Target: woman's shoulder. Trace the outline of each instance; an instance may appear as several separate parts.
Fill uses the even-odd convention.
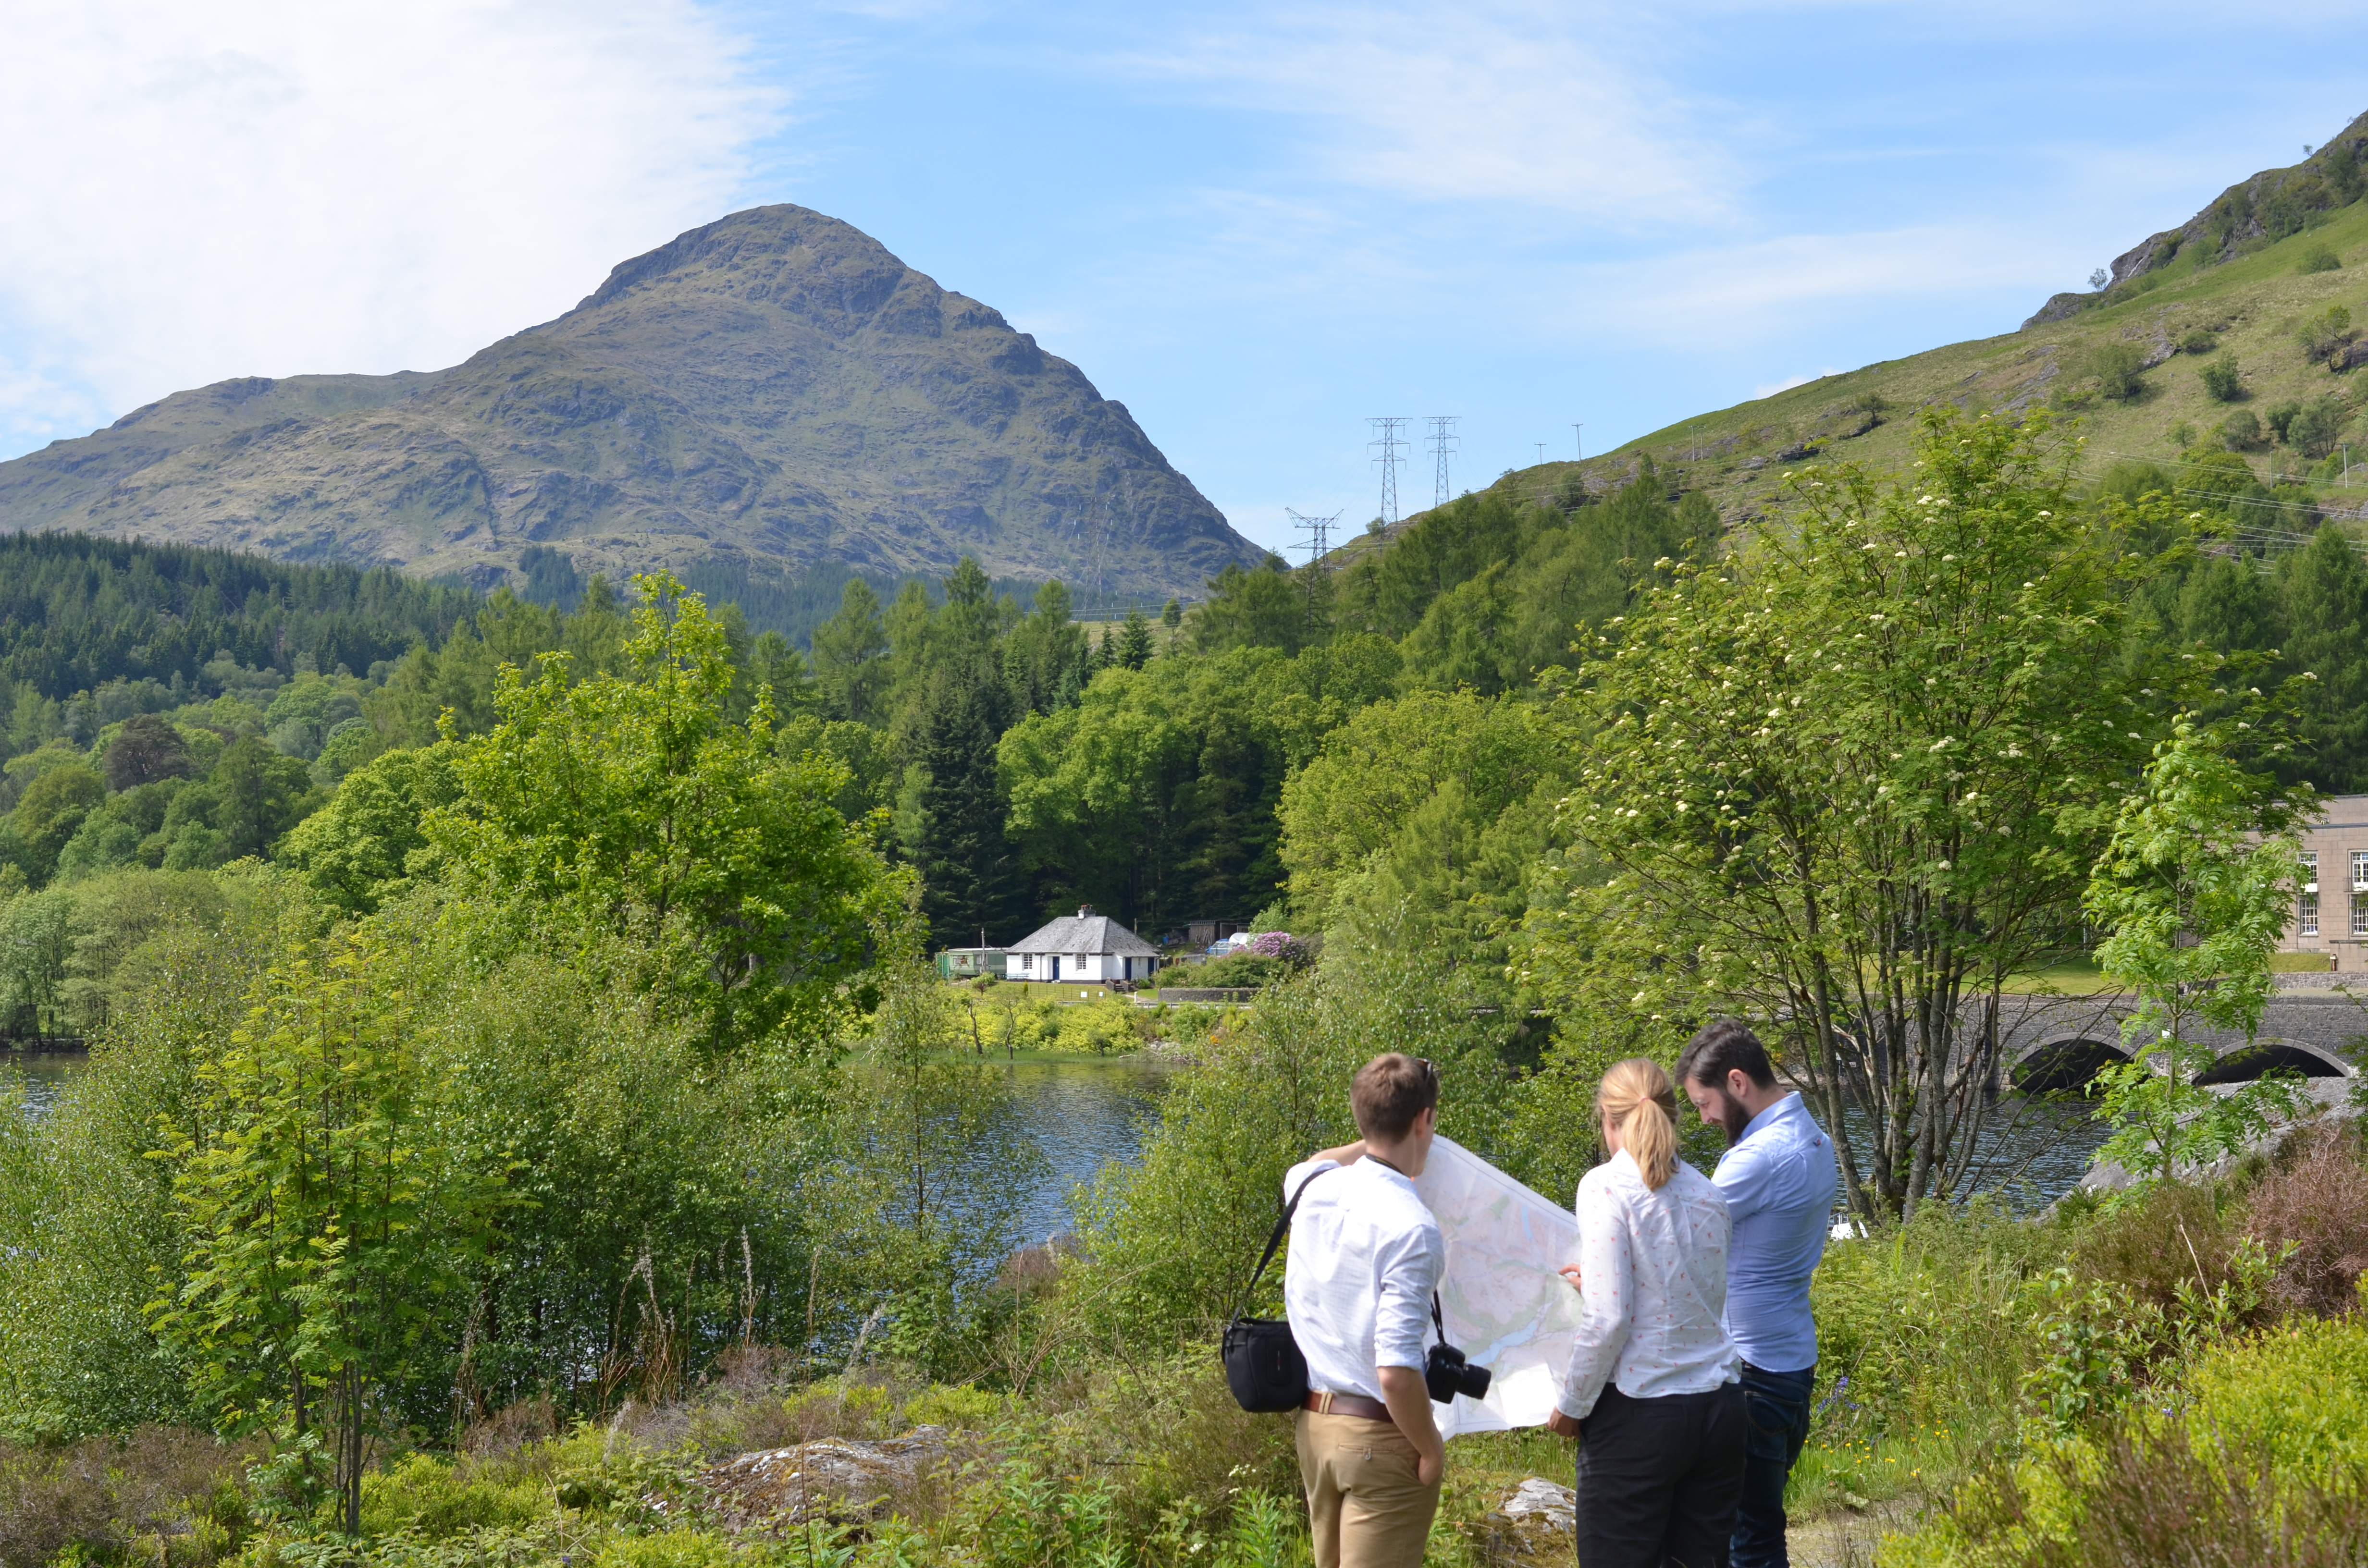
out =
[[[1623,1151],[1583,1174],[1578,1186],[1578,1196],[1583,1200],[1592,1195],[1605,1195],[1630,1188],[1643,1188],[1642,1177],[1633,1160]]]

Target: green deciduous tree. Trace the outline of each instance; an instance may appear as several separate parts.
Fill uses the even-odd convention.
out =
[[[154,1311],[156,1333],[188,1360],[199,1398],[233,1431],[276,1426],[300,1436],[317,1415],[333,1431],[343,1525],[358,1533],[365,1440],[389,1423],[382,1392],[427,1346],[442,1301],[457,1293],[490,1235],[502,1194],[497,1173],[459,1167],[440,1144],[398,1002],[371,982],[367,950],[344,944],[278,966],[256,996],[251,1020],[199,1067],[197,1113],[162,1154],[175,1165],[174,1202],[189,1241],[182,1275],[168,1282]]]
[[[2302,866],[2293,827],[2311,805],[2306,790],[2289,800],[2277,794],[2273,778],[2247,772],[2228,755],[2240,720],[2208,726],[2182,714],[2146,767],[2144,788],[2123,801],[2085,894],[2087,913],[2112,934],[2095,949],[2099,965],[2139,999],[2122,1029],[2134,1061],[2104,1069],[2097,1078],[2098,1114],[2115,1129],[2099,1153],[2144,1179],[2203,1168],[2238,1153],[2299,1108],[2299,1096],[2286,1076],[2273,1074],[2224,1095],[2197,1085],[2196,1077],[2217,1057],[2204,1031],[2238,1032],[2250,1047],[2271,988],[2270,957],[2283,934]]]
[[[462,798],[427,815],[426,835],[460,888],[481,892],[529,923],[555,916],[624,934],[675,956],[681,1000],[700,1016],[708,1040],[718,1048],[778,1035],[811,1044],[828,1039],[883,926],[902,918],[903,894],[861,827],[849,824],[832,804],[845,776],[820,756],[780,757],[763,706],[742,726],[727,717],[733,671],[723,631],[669,574],[635,579],[643,595],[624,654],[625,670],[571,684],[564,655],[546,655],[535,678],[506,666],[494,695],[499,723],[453,756]]]
[[[1312,613],[1306,586],[1292,580],[1293,575],[1280,557],[1270,555],[1252,572],[1231,563],[1207,584],[1211,596],[1192,612],[1192,636],[1201,652],[1256,647],[1276,648],[1288,654],[1324,640],[1325,627]]]
[[[2116,674],[2121,618],[2144,563],[2125,552],[2117,518],[2085,516],[2066,490],[2072,449],[2055,443],[2044,415],[2017,426],[1928,410],[1911,471],[1887,485],[1848,465],[1821,466],[1795,479],[1796,512],[1716,568],[1686,568],[1595,644],[1558,716],[1584,763],[1564,819],[1578,847],[1548,871],[1519,958],[1523,974],[1570,1017],[1580,1006],[1681,1019],[1734,1012],[1758,1020],[1835,1137],[1850,1202],[1863,1215],[1896,1214],[1960,1189],[1998,1078],[1998,1001],[2009,980],[2075,943],[2080,895],[2111,809],[2162,723],[2164,676]]]
[[[325,808],[306,818],[289,834],[280,849],[280,859],[299,870],[319,898],[347,915],[367,915],[410,885],[412,857],[428,848],[425,823],[428,812],[454,804],[461,790],[453,765],[457,743],[440,742],[425,748],[390,752],[356,769],[344,779]]]
[[[1321,753],[1285,784],[1281,807],[1282,859],[1290,871],[1292,902],[1320,928],[1329,929],[1373,894],[1388,908],[1412,899],[1435,918],[1476,898],[1490,902],[1508,898],[1516,916],[1527,891],[1528,867],[1487,856],[1481,841],[1505,813],[1565,778],[1559,739],[1534,706],[1463,692],[1418,692],[1361,709],[1325,738]],[[1502,916],[1502,904],[1476,913]]]

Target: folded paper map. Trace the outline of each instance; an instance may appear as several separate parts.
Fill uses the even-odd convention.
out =
[[[1440,1295],[1448,1340],[1495,1376],[1485,1402],[1459,1396],[1451,1407],[1433,1406],[1443,1435],[1543,1425],[1552,1412],[1581,1313],[1580,1294],[1557,1270],[1578,1258],[1576,1217],[1446,1138],[1438,1137],[1415,1186],[1440,1225],[1448,1256]]]

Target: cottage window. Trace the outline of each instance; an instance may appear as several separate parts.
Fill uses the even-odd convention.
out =
[[[2300,858],[2304,865],[2303,887],[2298,896],[2297,921],[2298,935],[2307,937],[2319,936],[2319,903],[2317,888],[2317,857],[2316,853],[2303,853]]]
[[[2350,928],[2353,937],[2368,937],[2368,851],[2353,851],[2351,856],[2352,890]]]

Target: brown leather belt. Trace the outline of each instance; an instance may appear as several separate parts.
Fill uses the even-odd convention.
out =
[[[1386,1403],[1360,1394],[1348,1392],[1311,1392],[1304,1399],[1303,1407],[1311,1413],[1346,1415],[1386,1422],[1393,1420]]]

